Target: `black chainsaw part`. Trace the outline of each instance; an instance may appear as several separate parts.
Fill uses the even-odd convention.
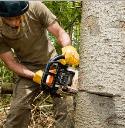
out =
[[[64,56],[62,55],[58,55],[60,56],[57,56],[49,61],[44,71],[41,83],[41,89],[44,90],[49,90],[50,92],[50,94],[55,94],[59,87],[59,86],[67,88],[65,87],[70,86],[72,85],[72,80],[75,74],[73,71],[69,70],[69,66],[68,65],[64,65],[59,62],[60,59],[64,59]],[[47,77],[50,75],[52,78],[53,76],[53,80],[51,84],[49,86],[46,81],[47,81]],[[54,70],[55,71],[54,73],[50,72],[50,70]]]

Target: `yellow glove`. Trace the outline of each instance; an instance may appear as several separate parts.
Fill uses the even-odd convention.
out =
[[[43,75],[43,71],[41,70],[40,70],[36,72],[33,78],[33,81],[39,84],[41,84],[41,80]]]
[[[62,48],[62,53],[65,57],[65,59],[61,60],[61,63],[65,65],[66,64],[73,65],[77,66],[79,63],[79,55],[74,47],[70,45],[71,46],[66,46]]]

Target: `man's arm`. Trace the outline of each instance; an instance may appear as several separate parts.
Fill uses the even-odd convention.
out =
[[[26,68],[25,66],[17,62],[15,58],[14,59],[13,55],[11,51],[10,51],[0,54],[0,57],[7,66],[8,68],[14,72],[19,75],[27,78],[32,79],[35,74],[35,73]]]
[[[58,22],[55,21],[55,22],[49,25],[47,29],[50,33],[51,33],[56,37],[59,44],[63,47],[68,46],[66,45],[71,45],[71,41],[69,36],[65,31],[58,23]]]

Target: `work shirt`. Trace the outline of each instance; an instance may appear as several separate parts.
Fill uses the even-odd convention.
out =
[[[49,58],[55,51],[54,47],[49,43],[47,36],[47,30],[46,32],[47,27],[51,24],[56,20],[56,16],[52,14],[52,13],[44,4],[39,1],[30,1],[29,4],[29,9],[24,15],[24,16],[20,29],[14,29],[6,24],[5,24],[1,22],[0,25],[0,53],[3,53],[11,50],[11,48],[13,48],[17,57],[21,63],[22,63],[25,65],[42,65],[46,64]]]

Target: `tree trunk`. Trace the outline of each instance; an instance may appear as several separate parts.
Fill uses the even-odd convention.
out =
[[[76,121],[75,128],[125,128],[125,64],[125,7],[125,2],[123,1],[102,0],[98,1],[94,0],[83,0],[82,20],[81,33],[80,56],[80,67],[79,84],[80,84],[76,107]]]

